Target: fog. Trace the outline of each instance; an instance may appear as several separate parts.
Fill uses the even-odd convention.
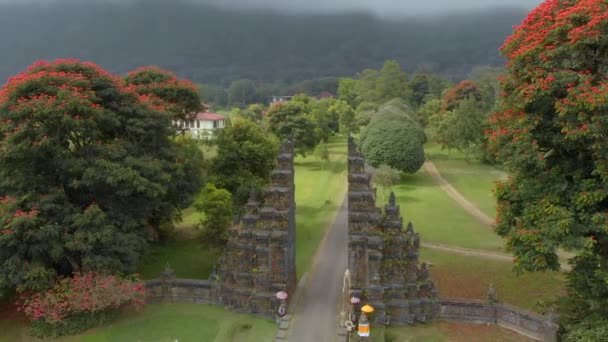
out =
[[[515,7],[529,9],[533,8],[540,4],[543,0],[428,0],[424,1],[416,0],[177,0],[188,2],[209,4],[221,7],[243,9],[247,8],[266,9],[278,12],[295,13],[335,13],[357,11],[370,12],[382,16],[397,16],[441,14],[448,12],[465,12],[490,9],[500,7]],[[0,0],[0,4],[36,4],[50,6],[59,2],[85,3],[104,3],[125,4],[135,2],[176,2],[176,0]]]

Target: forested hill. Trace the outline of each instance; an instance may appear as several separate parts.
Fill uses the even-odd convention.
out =
[[[508,9],[430,18],[406,18],[399,20],[386,20],[360,13],[333,15],[281,15],[265,11],[229,11],[201,5],[151,3],[126,5],[80,5],[56,4],[52,6],[0,5],[0,82],[38,59],[70,57],[93,61],[116,73],[122,73],[142,65],[154,64],[171,69],[180,75],[204,83],[226,83],[239,78],[272,81],[280,80],[288,83],[315,77],[352,75],[365,68],[378,68],[386,59],[397,59],[406,71],[425,70],[438,72],[455,79],[463,77],[476,65],[499,65],[503,63],[497,49],[525,15],[525,11]]]

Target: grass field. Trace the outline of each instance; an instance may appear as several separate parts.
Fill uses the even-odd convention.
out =
[[[490,341],[513,342],[527,342],[532,340],[505,329],[495,326],[458,324],[454,323],[441,322],[425,325],[419,325],[411,327],[391,327],[387,329],[377,328],[372,328],[372,342],[474,342],[486,342]]]
[[[466,256],[440,251],[431,250],[422,248],[420,261],[431,261],[431,275],[437,286],[441,297],[485,299],[490,283],[494,283],[500,301],[506,303],[531,310],[536,310],[536,303],[540,300],[544,301],[554,299],[556,295],[563,294],[565,287],[565,275],[559,272],[548,272],[526,273],[518,275],[512,271],[513,263],[490,259],[485,259],[473,256]]]
[[[420,233],[423,242],[448,245],[467,248],[495,251],[504,251],[504,241],[491,230],[478,222],[467,213],[438,186],[434,184],[430,175],[421,170],[415,174],[403,176],[400,185],[393,187],[398,202],[401,207],[401,212],[405,224],[411,221],[416,231]],[[384,205],[386,201],[385,196],[381,196],[382,191],[378,190],[379,205]]]
[[[425,149],[426,155],[435,165],[443,177],[466,198],[474,204],[483,212],[492,218],[496,216],[495,200],[492,190],[494,187],[494,182],[508,175],[504,172],[499,170],[492,166],[483,164],[472,158],[469,164],[465,162],[464,154],[454,150],[449,153],[446,149],[442,151],[439,145],[433,144],[426,144]]]
[[[338,209],[345,197],[347,185],[346,137],[330,137],[327,145],[330,153],[330,161],[324,167],[321,160],[311,154],[305,158],[299,157],[295,159],[296,179],[296,200],[297,206],[296,217],[297,227],[296,250],[296,266],[298,278],[309,269],[313,257],[328,227],[332,222]]]
[[[190,304],[150,304],[143,311],[126,313],[109,326],[93,329],[82,335],[71,337],[67,337],[55,340],[59,342],[103,342],[125,341],[158,342],[188,342],[192,341],[227,342],[272,341],[277,330],[274,322],[242,314],[235,314],[214,306]],[[0,321],[1,336],[0,334],[0,342],[20,342],[39,341],[28,336],[26,329],[15,329],[16,321],[12,320],[8,325]]]

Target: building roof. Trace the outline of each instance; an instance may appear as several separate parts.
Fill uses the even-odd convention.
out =
[[[208,112],[203,112],[196,114],[194,118],[195,120],[206,121],[218,121],[225,120],[224,116],[220,114]]]

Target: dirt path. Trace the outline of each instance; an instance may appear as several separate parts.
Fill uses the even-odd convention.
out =
[[[431,160],[427,160],[423,166],[424,170],[430,174],[435,183],[436,183],[454,200],[468,213],[478,221],[489,228],[493,228],[494,224],[494,220],[480,210],[472,203],[464,197],[450,184],[441,175]]]
[[[341,290],[344,272],[347,266],[348,240],[347,215],[347,201],[344,200],[335,218],[331,228],[322,242],[316,255],[314,263],[309,274],[310,277],[295,307],[291,331],[288,341],[293,342],[310,342],[314,341],[325,342],[333,342],[337,336],[338,318],[338,303]]]
[[[508,254],[497,252],[470,249],[443,245],[422,243],[420,247],[436,250],[457,254],[468,256],[473,256],[478,257],[498,260],[503,261],[513,261],[513,256]]]

